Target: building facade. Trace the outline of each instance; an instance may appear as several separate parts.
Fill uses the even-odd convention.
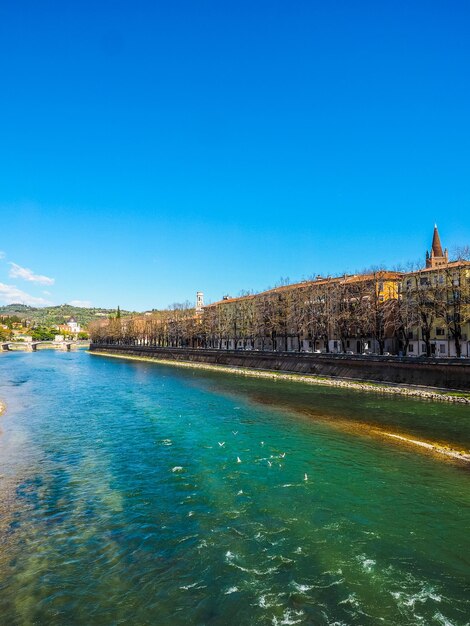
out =
[[[322,277],[235,298],[227,296],[215,303],[204,306],[202,292],[197,292],[195,307],[178,307],[149,314],[95,323],[92,335],[97,342],[163,347],[185,347],[224,350],[263,350],[283,352],[318,352],[350,354],[393,354],[411,356],[470,357],[470,262],[462,259],[449,262],[447,249],[443,251],[438,231],[435,227],[430,251],[426,253],[425,266],[411,272],[376,271],[336,277]]]
[[[425,267],[404,275],[401,286],[399,306],[406,335],[401,343],[401,350],[408,355],[415,356],[458,357],[470,357],[470,262],[463,259],[449,262],[447,249],[442,251],[437,225],[435,225],[431,249],[426,255]]]
[[[256,294],[233,298],[225,297],[220,301],[205,307],[203,322],[208,347],[220,349],[238,349],[365,354],[396,351],[396,338],[393,331],[393,317],[401,279],[401,273],[380,271],[375,273],[323,278],[280,287]]]

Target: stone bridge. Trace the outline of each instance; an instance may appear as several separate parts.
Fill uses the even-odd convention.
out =
[[[14,351],[19,350],[31,352],[36,352],[38,347],[45,348],[50,348],[65,351],[69,351],[76,348],[89,346],[89,342],[67,341],[58,342],[54,341],[36,341],[28,342],[8,341],[0,343],[1,351]]]

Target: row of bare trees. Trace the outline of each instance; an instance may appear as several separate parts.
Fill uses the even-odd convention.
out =
[[[401,283],[401,289],[397,303],[396,328],[406,353],[410,340],[420,340],[424,343],[427,357],[432,355],[432,341],[438,339],[447,339],[453,342],[456,356],[460,357],[462,353],[462,342],[470,340],[470,264],[463,262],[444,266],[431,271],[425,269],[419,270],[405,276]]]
[[[468,265],[463,264],[434,271],[419,270],[407,275],[378,271],[356,276],[348,276],[325,279],[284,286],[259,294],[224,300],[216,304],[207,306],[200,315],[187,303],[149,314],[94,323],[90,331],[94,343],[101,343],[163,347],[257,348],[279,351],[304,349],[306,340],[313,349],[330,350],[330,341],[337,340],[339,349],[346,352],[350,339],[356,340],[362,348],[369,341],[381,355],[389,345],[406,353],[411,340],[420,340],[426,345],[426,354],[431,355],[434,335],[439,332],[454,343],[457,356],[461,355],[461,347],[470,323],[470,271]]]

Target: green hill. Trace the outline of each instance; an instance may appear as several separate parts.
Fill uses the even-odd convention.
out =
[[[23,320],[29,320],[34,323],[44,326],[49,326],[63,323],[68,319],[73,316],[84,329],[91,321],[117,314],[115,309],[78,307],[67,304],[38,308],[20,304],[10,304],[8,305],[0,306],[0,315],[16,316]],[[133,312],[121,310],[121,315],[129,315]]]

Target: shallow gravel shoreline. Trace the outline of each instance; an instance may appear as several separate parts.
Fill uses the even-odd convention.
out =
[[[380,431],[381,434],[394,439],[414,446],[418,446],[432,453],[440,454],[453,459],[467,463],[470,463],[470,454],[464,450],[460,451],[452,448],[449,446],[445,446],[438,444],[415,439],[394,433]]]
[[[311,375],[307,375],[273,371],[250,369],[208,364],[189,361],[182,361],[159,359],[150,357],[94,351],[89,354],[132,360],[152,362],[161,364],[194,369],[209,370],[265,379],[278,380],[349,389],[359,391],[405,396],[426,400],[464,404],[470,405],[470,394],[426,388],[412,387],[381,383],[342,379],[336,379]]]

